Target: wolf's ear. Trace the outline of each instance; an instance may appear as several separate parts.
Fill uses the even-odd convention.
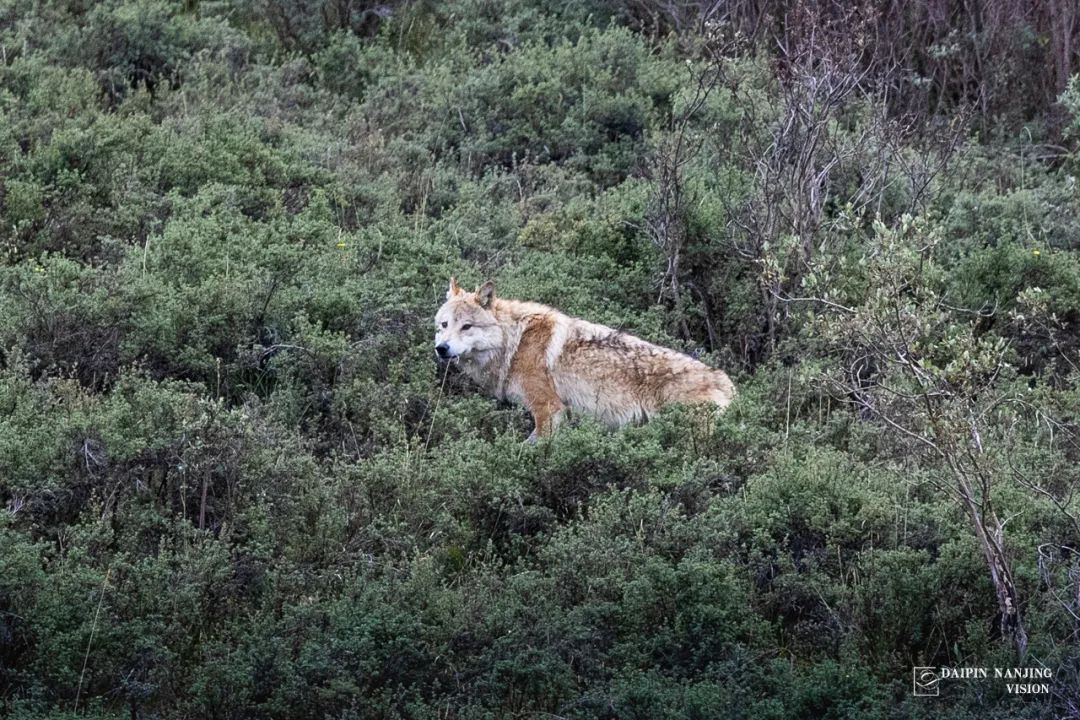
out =
[[[495,287],[493,281],[487,280],[476,292],[478,304],[483,308],[487,309],[490,308],[495,296]]]
[[[462,294],[462,291],[454,277],[451,277],[448,291],[446,297],[447,301],[451,299],[455,296]]]

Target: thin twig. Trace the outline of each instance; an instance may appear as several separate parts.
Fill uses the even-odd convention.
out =
[[[81,690],[92,644],[95,633],[99,615],[104,600],[105,590],[112,568],[108,568],[103,581],[99,597],[99,601],[93,618],[91,631],[80,674],[76,698],[74,703],[73,712],[77,712],[78,705],[81,694]]]
[[[444,391],[446,380],[448,376],[450,363],[446,363],[444,370],[443,377],[439,387],[439,391],[432,413],[431,421],[423,449],[425,453],[428,449],[432,435],[436,416]]]

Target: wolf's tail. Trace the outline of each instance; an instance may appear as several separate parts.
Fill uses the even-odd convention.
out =
[[[721,408],[727,407],[734,399],[736,392],[734,385],[726,374],[720,371],[714,371],[715,382],[708,395],[709,399]]]

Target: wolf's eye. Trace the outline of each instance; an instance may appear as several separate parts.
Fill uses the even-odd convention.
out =
[[[472,328],[471,324],[466,323],[462,325],[461,329],[462,331],[466,331]]]
[[[448,324],[448,323],[444,321],[444,322],[441,323],[441,327],[444,328],[446,328]]]

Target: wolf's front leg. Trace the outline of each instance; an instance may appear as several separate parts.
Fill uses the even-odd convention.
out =
[[[523,331],[518,346],[510,364],[510,376],[516,380],[525,405],[533,415],[535,427],[527,442],[535,443],[539,437],[551,435],[561,419],[564,407],[556,389],[546,357],[552,335],[552,320],[546,316],[538,316],[529,321]]]
[[[544,437],[552,435],[565,416],[565,407],[555,391],[555,386],[549,374],[545,374],[530,378],[523,384],[524,403],[531,413],[534,420],[534,429],[526,441],[530,444],[535,444],[540,437]]]
[[[535,445],[541,436],[549,436],[553,434],[564,418],[566,413],[565,408],[560,402],[557,409],[546,416],[539,414],[534,410],[532,412],[534,420],[534,429],[525,442],[531,445]]]

